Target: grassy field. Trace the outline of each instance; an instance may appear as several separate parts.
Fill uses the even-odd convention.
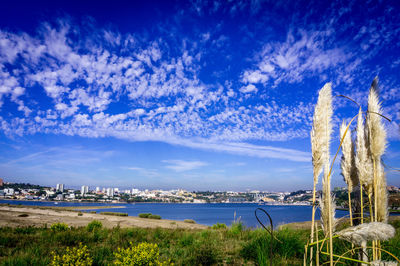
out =
[[[130,242],[135,245],[144,242],[158,244],[161,260],[169,260],[176,265],[268,265],[270,256],[270,237],[266,231],[260,229],[252,230],[244,228],[242,224],[238,223],[227,228],[221,224],[206,230],[123,228],[116,227],[112,229],[103,228],[99,224],[85,227],[73,228],[65,228],[61,226],[49,228],[45,227],[40,228],[28,227],[14,228],[4,227],[0,228],[0,265],[49,265],[52,260],[52,252],[60,254],[65,251],[67,247],[76,247],[81,243],[86,246],[94,265],[111,265],[115,260],[115,253],[118,248],[127,248]],[[309,234],[308,230],[295,230],[288,228],[284,228],[275,232],[277,240],[273,241],[273,265],[301,265],[303,261],[304,245],[307,241]],[[395,238],[383,244],[385,248],[400,257],[400,221],[395,221],[394,225],[397,231]],[[335,239],[335,249],[338,255],[345,251],[349,244],[343,240]]]

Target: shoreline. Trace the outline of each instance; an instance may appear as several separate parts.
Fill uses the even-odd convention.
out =
[[[196,229],[198,230],[210,228],[206,225],[187,223],[182,221],[162,219],[158,220],[154,219],[149,219],[132,216],[122,216],[104,215],[100,213],[95,213],[81,212],[75,209],[66,209],[62,207],[30,206],[8,206],[0,205],[0,227],[11,227],[32,226],[36,227],[49,226],[54,223],[64,223],[74,227],[80,227],[85,226],[92,221],[95,220],[102,222],[103,226],[107,228],[112,228],[119,225],[122,228],[136,227],[145,228],[153,228],[182,229]]]
[[[6,199],[2,198],[1,200],[0,198],[0,204],[8,204],[6,203],[2,203],[2,201],[13,201],[34,202],[53,203],[57,206],[57,203],[71,203],[104,204],[111,204],[109,205],[116,204],[200,204],[252,204],[256,204],[260,206],[313,206],[310,204],[304,204],[282,203],[275,203],[277,204],[271,203],[273,204],[254,202],[199,202],[102,202],[96,201],[98,202],[90,201],[55,201],[51,200],[21,199]],[[30,206],[32,205],[27,205]]]
[[[171,229],[186,229],[201,230],[210,228],[209,226],[195,223],[196,224],[187,223],[183,221],[163,219],[158,220],[152,219],[140,218],[136,216],[123,216],[105,215],[101,213],[80,212],[80,210],[102,209],[106,210],[109,208],[126,208],[123,206],[103,206],[85,207],[86,206],[75,207],[41,206],[11,205],[6,204],[0,204],[0,227],[20,227],[29,226],[40,227],[62,222],[74,227],[80,227],[85,226],[90,222],[94,220],[99,220],[107,228],[111,228],[118,226],[125,228],[133,227],[148,228],[158,228],[156,227]],[[312,221],[304,221],[302,222],[297,222],[282,224],[276,227],[279,230],[285,228],[300,230],[309,229]],[[400,220],[400,215],[389,216],[390,221]],[[346,222],[346,218],[341,222]]]

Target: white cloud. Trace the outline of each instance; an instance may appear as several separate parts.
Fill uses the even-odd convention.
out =
[[[311,162],[311,154],[309,153],[292,149],[268,146],[256,145],[246,143],[238,142],[223,142],[215,143],[208,141],[182,141],[181,145],[208,150],[212,150],[240,155],[263,158],[281,159],[299,162]]]
[[[286,40],[279,42],[268,42],[257,55],[254,65],[242,71],[239,80],[225,80],[219,84],[206,84],[199,78],[202,73],[204,47],[199,43],[186,40],[180,47],[168,47],[162,39],[151,42],[140,40],[129,34],[124,35],[114,32],[93,28],[93,32],[84,34],[82,27],[64,22],[55,27],[46,25],[41,28],[40,34],[31,36],[25,33],[10,33],[0,30],[0,47],[6,47],[8,56],[0,56],[0,107],[5,96],[18,105],[19,114],[0,117],[0,127],[7,136],[42,133],[63,134],[71,136],[95,137],[112,137],[134,141],[160,141],[188,147],[263,158],[278,158],[303,162],[309,160],[308,154],[297,151],[247,144],[250,140],[281,141],[308,137],[313,110],[313,103],[299,100],[277,101],[268,97],[260,87],[269,85],[276,86],[283,82],[291,83],[299,82],[308,77],[323,74],[329,69],[346,70],[338,77],[349,82],[361,61],[353,60],[355,55],[341,45],[329,45],[329,30],[288,32]],[[383,99],[393,101],[399,101],[397,85],[383,91]],[[44,95],[39,102],[30,98],[32,88]],[[354,95],[361,98],[366,96],[354,89]],[[4,68],[4,64],[12,65],[14,71]],[[214,37],[210,32],[205,39]],[[259,97],[258,101],[252,101],[255,96]],[[17,56],[21,58],[19,63],[15,60]],[[78,38],[81,42],[72,42]]]
[[[164,166],[177,172],[181,172],[188,171],[200,168],[204,166],[209,165],[205,162],[199,161],[193,161],[175,160],[164,160],[161,162],[168,164],[167,166]]]
[[[242,80],[246,83],[265,83],[268,79],[269,78],[267,74],[260,72],[262,71],[257,70],[253,71],[249,70],[244,72]]]
[[[337,47],[330,45],[328,41],[330,29],[317,31],[307,31],[303,30],[289,31],[285,42],[274,42],[266,44],[260,52],[258,56],[259,58],[255,69],[244,70],[242,81],[245,83],[261,83],[265,85],[270,80],[275,87],[282,82],[294,83],[303,81],[305,78],[321,74],[326,71],[334,68],[339,69],[343,72],[345,68],[347,73],[352,69],[346,65],[351,58],[354,58],[355,54],[350,51],[345,47]]]
[[[122,169],[125,169],[137,172],[138,173],[142,176],[149,177],[155,177],[160,175],[158,171],[154,169],[148,169],[140,167],[132,166],[128,167],[122,167]]]
[[[257,92],[257,88],[252,84],[250,84],[246,86],[241,88],[240,89],[241,92],[244,93]]]

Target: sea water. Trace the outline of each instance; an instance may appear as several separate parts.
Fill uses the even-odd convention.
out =
[[[178,220],[193,219],[199,224],[210,225],[221,223],[228,225],[235,221],[239,221],[248,227],[260,227],[255,215],[256,208],[261,208],[268,212],[271,217],[275,227],[287,223],[309,221],[311,220],[312,206],[286,205],[259,205],[255,203],[219,203],[199,204],[189,203],[191,204],[179,203],[134,203],[130,204],[126,203],[109,204],[101,203],[88,203],[60,202],[55,206],[55,202],[0,200],[0,203],[5,203],[26,205],[45,206],[75,207],[84,206],[106,206],[111,207],[106,209],[96,209],[97,213],[103,211],[128,213],[129,216],[138,216],[139,213],[150,213],[159,215],[164,219]],[[269,219],[262,211],[258,210],[257,214],[261,222],[267,225],[271,225]],[[342,217],[348,215],[348,211],[336,210],[336,217]],[[316,219],[319,220],[319,209],[316,212]],[[124,206],[124,208],[113,208],[113,206]]]

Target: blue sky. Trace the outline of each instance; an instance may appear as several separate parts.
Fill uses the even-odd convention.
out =
[[[0,11],[0,175],[7,181],[35,183],[45,185],[64,183],[69,187],[84,185],[197,190],[239,190],[253,189],[276,191],[312,188],[312,171],[309,134],[318,91],[326,82],[332,82],[334,95],[345,94],[365,106],[369,86],[376,75],[380,76],[380,95],[385,115],[392,119],[391,123],[385,122],[390,142],[384,160],[388,166],[400,168],[400,22],[398,1],[281,1],[248,1],[63,1],[14,1],[4,4]],[[358,113],[357,105],[341,98],[334,98],[334,127],[332,155],[337,148],[338,124]],[[387,169],[388,184],[400,186],[400,173]],[[333,186],[344,186],[338,167],[334,169]]]

